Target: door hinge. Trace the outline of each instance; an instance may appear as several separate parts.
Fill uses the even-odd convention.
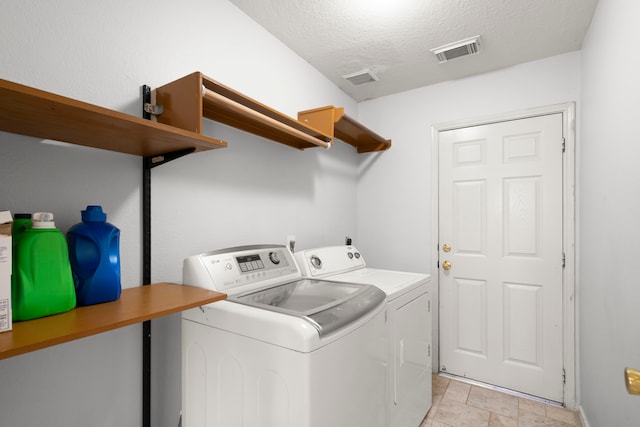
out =
[[[564,137],[562,139],[562,152],[564,153],[566,149],[566,141]]]
[[[431,300],[428,300],[428,312],[431,312]]]
[[[565,268],[566,264],[566,256],[564,252],[562,255],[562,268]]]
[[[563,384],[566,384],[566,372],[564,368],[563,367],[562,374],[562,380]]]
[[[429,342],[428,347],[428,357],[431,357],[431,345]]]

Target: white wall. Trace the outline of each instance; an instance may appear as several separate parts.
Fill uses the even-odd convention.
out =
[[[640,369],[640,339],[638,334],[640,291],[638,280],[640,276],[640,226],[640,200],[638,189],[640,185],[640,144],[638,140],[638,97],[640,93],[640,57],[637,52],[628,49],[630,43],[640,35],[638,24],[640,5],[636,0],[600,1],[583,47],[582,117],[580,212],[580,284],[579,295],[580,313],[581,395],[582,405],[591,426],[637,426],[640,397],[628,395],[624,386],[623,371],[626,366]]]
[[[140,116],[140,87],[144,84],[156,87],[197,70],[294,118],[297,111],[331,104],[345,107],[353,117],[357,104],[226,0],[158,0],[91,2],[80,0],[0,2],[0,78]],[[284,243],[287,234],[296,234],[299,248],[341,243],[346,233],[356,238],[356,214],[357,154],[344,143],[329,150],[311,149],[303,152],[207,121],[205,134],[229,141],[229,148],[191,155],[152,170],[153,281],[181,282],[181,260],[187,255],[224,246],[254,243]],[[141,423],[141,329],[139,325],[0,361],[0,424],[10,426],[135,426]],[[0,159],[0,208],[19,212],[51,210],[64,231],[80,220],[80,211],[88,204],[102,204],[111,222],[120,227],[123,286],[138,286],[141,281],[141,158],[96,150],[46,145],[35,139],[0,132],[3,150]],[[153,427],[177,427],[180,407],[179,316],[173,315],[153,323],[153,351]]]

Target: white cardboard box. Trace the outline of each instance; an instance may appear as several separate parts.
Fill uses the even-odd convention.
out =
[[[12,216],[10,211],[0,211],[0,332],[10,331],[12,327],[11,296],[12,255]]]

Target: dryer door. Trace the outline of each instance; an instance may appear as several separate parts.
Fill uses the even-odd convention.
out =
[[[423,293],[416,297],[416,291],[396,300],[389,304],[387,309],[390,317],[391,337],[393,347],[391,356],[392,360],[391,388],[392,402],[389,411],[392,426],[419,425],[431,406],[432,388],[431,376],[432,372],[431,351],[431,319],[429,293]]]

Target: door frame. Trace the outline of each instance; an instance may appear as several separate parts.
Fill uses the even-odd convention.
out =
[[[564,403],[567,408],[577,409],[577,380],[576,376],[577,366],[576,344],[577,334],[576,316],[575,249],[575,225],[576,221],[575,200],[575,154],[576,144],[575,103],[571,102],[470,119],[432,125],[431,151],[432,181],[432,233],[431,246],[432,250],[431,269],[434,273],[431,278],[432,287],[433,355],[433,364],[434,372],[439,372],[440,360],[439,347],[439,270],[438,266],[439,216],[439,134],[444,131],[553,114],[561,113],[565,146],[563,161],[563,246],[565,254],[565,267],[563,271],[563,361],[565,381],[564,386]]]

